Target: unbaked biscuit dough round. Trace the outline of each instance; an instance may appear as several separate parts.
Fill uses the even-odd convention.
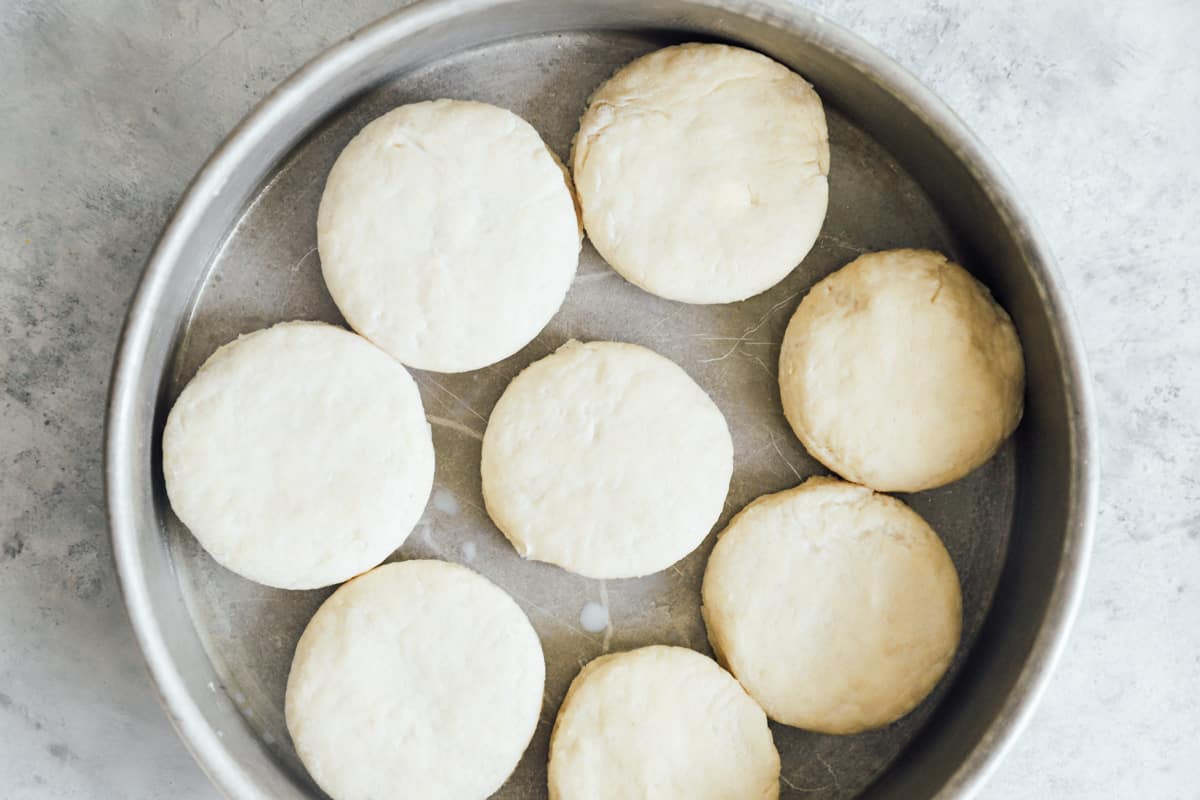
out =
[[[665,569],[698,547],[721,514],[732,472],[732,442],[724,417],[704,391],[678,365],[646,348],[621,342],[571,342],[524,370],[508,386],[491,414],[482,444],[482,489],[488,513],[523,557],[555,564],[591,578],[632,578]]]
[[[544,691],[545,663],[539,639],[525,614],[507,593],[467,567],[435,560],[417,560],[383,565],[339,588],[316,612],[297,645],[286,689],[286,723],[299,756],[316,783],[335,800],[375,800],[392,797],[475,800],[486,797],[501,786],[518,763],[537,726]]]
[[[762,54],[719,44],[686,44],[658,50],[625,66],[595,92],[579,126],[572,153],[574,179],[588,236],[608,263],[627,280],[656,295],[688,303],[725,303],[758,294],[779,282],[806,256],[816,240],[826,214],[829,153],[826,119],[819,96],[803,78]]]
[[[643,800],[648,798],[702,800],[772,800],[779,796],[780,760],[764,713],[732,676],[710,659],[689,649],[669,646],[653,646],[597,658],[586,665],[572,683],[558,715],[551,740],[549,764],[549,797],[553,800]]]
[[[249,579],[278,588],[310,589],[342,582],[380,563],[403,543],[422,513],[433,485],[434,459],[431,435],[416,385],[404,367],[364,339],[340,328],[316,322],[288,322],[243,336],[217,350],[198,371],[171,409],[163,435],[163,467],[168,498],[175,513],[219,564]]]
[[[478,102],[439,100],[402,106],[369,123],[341,152],[326,182],[318,217],[318,242],[323,275],[333,299],[352,327],[402,362],[415,368],[458,373],[480,368],[511,355],[532,340],[561,306],[576,269],[582,236],[572,194],[563,169],[530,124],[506,110]]]
[[[816,284],[800,304],[787,329],[781,350],[779,379],[785,415],[800,440],[816,458],[843,477],[881,491],[914,492],[943,485],[962,477],[987,461],[1016,427],[1022,415],[1024,368],[1020,343],[1010,318],[981,283],[943,255],[926,250],[894,250],[864,255]]]
[[[930,692],[947,669],[958,646],[961,628],[961,596],[956,570],[941,540],[922,518],[897,499],[840,480],[818,477],[790,490],[760,497],[741,511],[721,534],[707,565],[702,588],[702,611],[714,651],[774,721],[824,733],[847,734],[885,725],[909,712]]]

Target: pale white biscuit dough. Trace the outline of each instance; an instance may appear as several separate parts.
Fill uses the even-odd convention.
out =
[[[864,255],[816,284],[800,304],[787,329],[781,351],[779,379],[784,413],[800,440],[816,458],[843,477],[881,491],[919,491],[955,481],[986,462],[1017,426],[1022,414],[1024,368],[1020,343],[1010,318],[980,282],[941,254],[922,250],[894,250]]]
[[[308,589],[339,583],[378,564],[403,543],[421,515],[432,488],[434,457],[431,435],[416,385],[402,365],[359,336],[324,323],[290,322],[243,336],[215,351],[185,388],[170,412],[163,435],[163,470],[171,507],[204,548],[223,566],[253,581],[280,588]]]
[[[536,729],[543,697],[545,669],[540,641],[523,611],[502,589],[465,567],[439,561],[420,560],[384,565],[344,585],[321,606],[306,628],[296,648],[286,691],[286,723],[300,758],[317,784],[335,800],[375,800],[401,797],[434,800],[479,800],[498,790],[516,766]]]
[[[732,442],[724,417],[704,391],[678,365],[646,348],[618,342],[568,343],[551,355],[529,366],[508,386],[491,414],[482,444],[482,489],[488,512],[521,555],[594,578],[632,578],[665,569],[698,547],[721,514],[732,472]]]
[[[656,51],[622,68],[594,93],[576,136],[572,155],[574,179],[588,236],[600,253],[621,276],[655,295],[690,303],[722,303],[740,300],[766,290],[784,278],[810,251],[823,223],[827,207],[828,135],[822,103],[806,80],[758,52],[717,44],[686,44]]]
[[[476,102],[439,100],[402,106],[369,123],[341,152],[327,180],[318,215],[318,242],[323,275],[331,295],[351,326],[408,366],[444,372],[460,372],[480,368],[511,355],[533,339],[560,307],[576,271],[581,238],[572,192],[560,164],[528,123],[507,110]]]
[[[774,721],[824,733],[847,734],[884,725],[911,711],[933,688],[949,666],[958,645],[961,627],[961,593],[955,567],[937,535],[919,515],[895,498],[832,478],[813,478],[796,488],[758,498],[741,511],[721,534],[707,566],[702,587],[703,613],[714,651]]]
[[[549,763],[549,797],[553,800],[728,800],[773,800],[779,796],[780,760],[764,713],[736,680],[712,660],[685,647],[651,646],[628,652],[603,656],[588,663],[572,683],[558,715],[552,736]]]

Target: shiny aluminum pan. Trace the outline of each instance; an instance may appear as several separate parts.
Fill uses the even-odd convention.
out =
[[[789,435],[771,395],[771,346],[806,286],[864,249],[905,245],[940,246],[968,265],[1010,310],[1025,345],[1028,379],[1025,419],[1014,440],[990,465],[948,488],[905,498],[939,528],[963,577],[967,638],[950,678],[909,719],[864,737],[823,737],[774,727],[784,760],[785,797],[963,797],[977,789],[1030,715],[1060,652],[1080,597],[1090,544],[1096,480],[1091,409],[1083,352],[1049,254],[998,170],[959,121],[908,74],[862,42],[818,17],[783,3],[728,0],[430,0],[397,12],[331,49],[286,81],[243,121],[200,171],[165,229],[133,301],[115,363],[107,429],[107,492],[114,549],[131,620],[168,714],[201,765],[224,792],[236,798],[321,796],[300,769],[280,725],[281,688],[293,639],[324,593],[273,594],[215,568],[170,514],[164,497],[158,451],[163,418],[180,386],[214,346],[240,332],[292,316],[339,320],[320,284],[311,224],[324,170],[358,125],[395,102],[440,95],[487,98],[527,115],[562,156],[588,88],[633,55],[677,40],[710,39],[744,43],[789,64],[815,84],[829,108],[833,151],[830,216],[816,250],[783,285],[748,302],[683,314],[609,276],[594,253],[586,249],[572,298],[538,343],[502,365],[509,375],[568,336],[639,340],[681,361],[727,410],[741,461],[726,515],[756,494],[785,487],[817,467]],[[543,796],[545,740],[561,691],[581,660],[605,649],[665,640],[705,649],[694,592],[711,540],[673,576],[596,587],[548,567],[513,563],[479,510],[455,535],[479,537],[479,568],[521,598],[547,644],[549,700],[532,750],[501,796]],[[441,485],[456,492],[442,509],[474,502],[479,420],[448,418],[455,404],[446,400],[442,428],[435,427]],[[589,638],[550,605],[598,589],[627,627]],[[501,384],[473,385],[418,373],[428,410],[441,388],[483,410],[493,402]],[[399,552],[401,557],[444,555],[428,529]],[[725,351],[724,341],[748,344],[746,330],[767,353]],[[266,263],[284,254],[285,271]]]

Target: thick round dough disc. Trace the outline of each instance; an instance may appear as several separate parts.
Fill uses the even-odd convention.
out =
[[[714,651],[774,721],[824,733],[847,734],[885,725],[909,712],[930,692],[947,669],[958,646],[961,628],[961,596],[956,570],[940,539],[922,518],[897,499],[832,478],[812,478],[797,488],[758,498],[737,515],[720,536],[706,568],[702,589],[703,613]]]
[[[342,586],[317,610],[297,645],[286,690],[286,723],[299,756],[316,783],[335,800],[374,800],[403,797],[436,800],[478,800],[498,790],[516,766],[536,729],[542,703],[545,669],[540,641],[523,611],[502,589],[465,567],[440,561],[420,560],[384,565]]]
[[[773,800],[779,796],[780,760],[764,713],[732,676],[710,659],[690,649],[658,645],[597,658],[586,665],[572,683],[558,715],[551,741],[549,765],[549,800],[727,800]]]
[[[523,557],[555,564],[590,578],[632,578],[665,569],[698,547],[721,514],[732,473],[732,442],[724,417],[704,391],[678,365],[646,348],[621,342],[571,342],[524,370],[508,386],[491,414],[482,444],[482,487],[488,513]]]
[[[318,242],[323,275],[333,299],[352,327],[402,362],[416,368],[446,372],[463,372],[483,367],[515,353],[535,337],[561,306],[575,273],[582,238],[572,193],[563,169],[530,124],[506,110],[478,102],[439,100],[402,106],[369,123],[341,152],[326,182],[318,217]]]
[[[926,250],[894,250],[864,255],[816,284],[800,304],[787,329],[781,350],[779,378],[784,411],[795,433],[811,454],[840,476],[881,491],[913,492],[940,486],[960,478],[986,462],[1013,431],[1021,418],[1024,376],[1021,345],[1010,318],[981,283],[943,255]]]
[[[289,322],[243,336],[217,350],[198,371],[171,409],[163,435],[163,467],[170,506],[203,546],[221,565],[253,581],[280,588],[309,589],[339,583],[380,563],[403,543],[423,512],[432,488],[434,461],[431,433],[415,383],[404,367],[365,340],[341,328],[314,322]]]
[[[573,145],[573,174],[587,233],[599,253],[626,279],[653,294],[688,303],[725,303],[758,294],[779,282],[805,257],[818,237],[827,210],[828,134],[821,101],[806,80],[766,56],[744,49],[716,44],[685,44],[656,51],[625,66],[594,93]]]

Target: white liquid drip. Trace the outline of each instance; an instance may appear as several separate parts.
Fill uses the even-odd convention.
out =
[[[460,508],[458,500],[452,493],[447,490],[438,488],[434,492],[432,498],[432,504],[435,509],[447,515],[452,516],[458,514]]]
[[[583,607],[580,614],[580,625],[586,632],[597,633],[607,630],[610,622],[608,608],[596,602],[588,602]]]

